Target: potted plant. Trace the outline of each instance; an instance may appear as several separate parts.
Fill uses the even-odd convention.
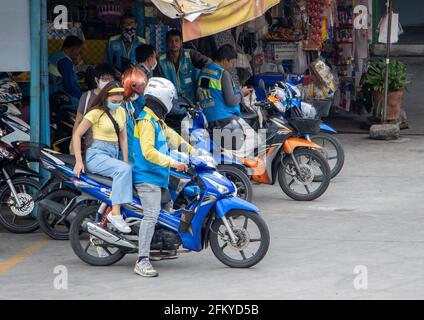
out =
[[[386,117],[386,122],[391,123],[399,123],[400,121],[401,108],[404,92],[406,88],[411,82],[407,79],[405,64],[397,60],[391,60],[389,67],[389,86],[388,101]],[[365,85],[372,90],[373,106],[373,117],[377,120],[381,120],[383,116],[384,98],[384,91],[386,68],[385,59],[380,59],[379,61],[370,65],[366,75]]]

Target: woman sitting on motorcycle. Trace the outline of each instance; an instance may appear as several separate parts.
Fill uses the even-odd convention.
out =
[[[108,221],[112,223],[118,230],[124,233],[129,233],[131,229],[121,216],[120,210],[121,204],[132,203],[132,169],[128,162],[128,148],[126,128],[126,117],[125,110],[121,107],[124,96],[124,89],[120,86],[119,82],[109,82],[100,92],[89,111],[84,118],[74,133],[73,138],[73,148],[75,152],[76,162],[73,173],[79,177],[80,173],[85,171],[81,149],[81,138],[91,127],[93,135],[93,142],[86,154],[86,166],[89,172],[102,175],[113,179],[111,199],[112,197],[112,212],[107,217]],[[120,147],[123,155],[123,161],[118,160],[119,152]]]

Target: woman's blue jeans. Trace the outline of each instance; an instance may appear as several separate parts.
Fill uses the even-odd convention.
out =
[[[91,173],[102,175],[113,179],[111,199],[112,201],[112,205],[127,204],[132,202],[133,187],[132,174],[132,169],[130,165],[118,159],[119,151],[119,145],[103,141],[95,140],[87,151],[86,156],[86,169]]]

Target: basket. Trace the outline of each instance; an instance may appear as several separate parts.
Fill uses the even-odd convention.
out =
[[[321,99],[306,99],[305,102],[307,102],[313,105],[316,109],[320,117],[328,117],[329,115],[330,110],[333,103],[333,97],[327,97],[329,98]]]
[[[41,153],[41,150],[47,147],[49,147],[45,145],[26,141],[17,141],[12,144],[13,146],[19,153],[23,158],[29,162],[39,162]]]
[[[303,135],[309,135],[318,133],[320,130],[320,126],[321,120],[317,119],[306,119],[298,117],[292,117],[288,119],[289,124],[299,133]]]

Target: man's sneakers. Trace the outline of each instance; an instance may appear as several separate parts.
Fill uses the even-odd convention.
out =
[[[159,275],[158,273],[153,267],[148,258],[145,258],[138,261],[135,266],[134,271],[137,274],[144,277],[156,277]]]
[[[116,215],[108,214],[107,216],[107,220],[117,229],[121,232],[124,233],[129,233],[131,232],[131,228],[129,226],[122,217],[121,215]]]

